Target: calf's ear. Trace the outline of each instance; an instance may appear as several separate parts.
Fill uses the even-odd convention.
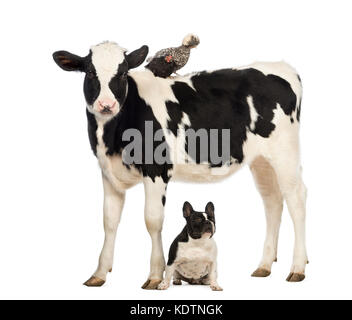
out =
[[[208,202],[208,204],[206,206],[205,211],[208,215],[209,216],[214,218],[215,214],[214,210],[215,210],[214,206],[212,202]]]
[[[188,218],[191,214],[193,210],[193,209],[190,203],[186,201],[183,206],[183,214],[184,218]]]
[[[140,48],[126,55],[126,59],[128,63],[128,68],[130,69],[135,68],[142,64],[146,58],[148,54],[149,49],[148,46],[145,45]]]
[[[83,72],[84,70],[84,58],[78,56],[66,51],[58,51],[53,53],[53,58],[57,65],[66,71],[79,71]]]

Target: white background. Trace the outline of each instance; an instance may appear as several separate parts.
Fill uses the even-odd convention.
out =
[[[1,46],[0,53],[1,90],[0,243],[0,298],[193,299],[352,298],[352,279],[351,142],[352,113],[351,98],[351,34],[352,26],[350,1],[86,1],[2,1],[0,5]],[[129,190],[117,238],[114,269],[103,288],[88,288],[81,285],[94,272],[103,241],[102,208],[102,182],[97,162],[90,149],[87,133],[82,74],[64,72],[55,65],[51,56],[54,51],[64,49],[83,56],[87,54],[90,46],[105,40],[114,40],[131,51],[147,43],[151,53],[168,46],[179,45],[184,35],[190,32],[199,34],[201,45],[193,51],[189,63],[181,72],[238,66],[258,60],[286,60],[300,72],[304,88],[301,121],[302,160],[305,182],[308,188],[307,244],[310,263],[306,270],[306,280],[301,283],[288,283],[284,280],[289,273],[293,251],[293,228],[288,212],[284,211],[280,236],[278,260],[269,278],[259,279],[250,277],[260,260],[265,233],[265,220],[262,204],[247,167],[222,183],[206,185],[171,183],[168,190],[163,238],[165,252],[184,224],[181,208],[186,199],[200,211],[210,199],[215,203],[217,226],[216,238],[219,249],[219,284],[224,288],[224,292],[212,292],[208,287],[172,287],[166,292],[140,290],[149,272],[150,241],[143,219],[144,195],[142,184]]]

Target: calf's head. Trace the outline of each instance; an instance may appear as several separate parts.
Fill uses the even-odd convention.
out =
[[[102,120],[111,118],[117,114],[121,108],[127,96],[128,88],[127,74],[129,69],[138,67],[145,59],[148,53],[148,47],[144,46],[128,54],[125,49],[112,42],[105,42],[98,45],[91,47],[89,54],[85,57],[78,56],[66,51],[58,51],[53,54],[54,61],[65,71],[79,71],[85,73],[84,86],[84,93],[88,110]]]
[[[190,203],[185,201],[183,208],[183,215],[187,222],[187,231],[190,237],[194,239],[209,239],[214,235],[215,231],[215,219],[214,206],[212,202],[210,202],[206,205],[205,212],[200,212],[194,211]]]

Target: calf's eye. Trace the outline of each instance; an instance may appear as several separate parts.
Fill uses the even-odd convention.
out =
[[[91,79],[95,76],[94,75],[93,71],[87,71],[86,75],[88,75],[86,76]]]

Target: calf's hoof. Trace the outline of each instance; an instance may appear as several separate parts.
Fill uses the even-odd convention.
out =
[[[291,272],[288,276],[286,280],[286,281],[291,282],[300,282],[304,280],[305,279],[305,275],[302,273],[295,273]]]
[[[257,269],[253,272],[251,276],[254,277],[268,277],[271,273],[272,272],[268,270],[263,268],[259,268]]]
[[[103,280],[97,277],[93,276],[85,282],[84,285],[88,287],[101,287],[105,282],[105,280]]]
[[[180,280],[174,280],[173,283],[175,285],[182,285],[182,281]]]
[[[154,279],[149,279],[143,284],[142,289],[149,290],[154,290],[158,289],[159,284],[163,281],[162,280]]]

